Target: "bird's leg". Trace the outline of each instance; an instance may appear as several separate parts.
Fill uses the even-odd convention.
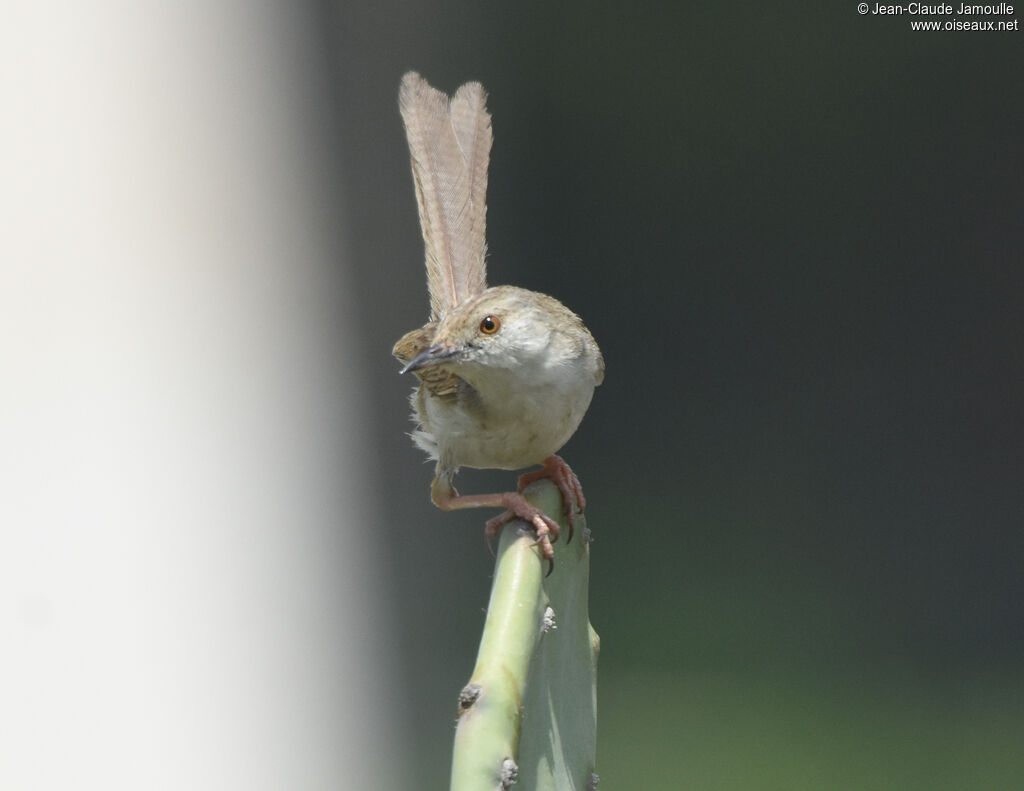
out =
[[[493,539],[504,524],[516,518],[521,518],[533,525],[538,537],[537,543],[541,548],[542,554],[549,564],[549,573],[553,566],[553,551],[552,542],[558,539],[559,529],[557,523],[532,504],[519,492],[470,495],[458,495],[451,483],[450,479],[442,475],[436,475],[431,487],[431,498],[435,505],[443,510],[459,510],[467,508],[487,507],[504,508],[508,510],[486,522],[485,534],[489,540]]]
[[[582,512],[586,504],[580,481],[565,461],[557,455],[551,455],[542,462],[542,469],[520,475],[518,482],[518,489],[521,493],[526,486],[535,481],[544,478],[550,478],[556,485],[562,495],[569,532],[567,543],[572,540],[576,510],[576,506]]]

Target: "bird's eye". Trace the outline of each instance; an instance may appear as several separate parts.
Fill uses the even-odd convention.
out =
[[[491,335],[497,332],[500,327],[500,321],[496,316],[490,315],[486,315],[482,320],[480,324],[480,331],[485,334]]]

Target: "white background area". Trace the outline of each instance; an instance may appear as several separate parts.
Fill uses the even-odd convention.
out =
[[[3,218],[0,239],[0,786],[4,789],[388,789],[404,771],[388,716],[396,694],[375,608],[387,605],[374,571],[374,527],[360,461],[369,452],[361,430],[355,326],[346,325],[345,249],[321,170],[331,142],[317,122],[314,78],[302,57],[310,32],[298,29],[302,15],[240,0],[210,4],[190,0],[180,3],[17,4],[7,9],[0,39],[0,203]]]

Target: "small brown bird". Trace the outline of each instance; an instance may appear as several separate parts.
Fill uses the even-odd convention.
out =
[[[401,337],[392,353],[420,379],[411,399],[418,428],[411,434],[416,444],[438,462],[431,490],[432,501],[443,510],[496,506],[507,510],[486,523],[487,536],[492,538],[504,523],[518,517],[533,523],[544,557],[552,564],[552,541],[558,538],[558,525],[522,496],[522,489],[537,478],[550,477],[562,493],[571,534],[576,505],[582,511],[585,501],[579,479],[556,453],[576,431],[603,376],[604,364],[600,349],[578,316],[552,297],[512,286],[486,287],[485,234],[487,174],[492,135],[485,93],[480,83],[466,83],[450,98],[432,87],[415,72],[405,74],[400,88],[400,106],[408,140],[425,249],[431,308],[429,323]],[[541,463],[542,469],[519,476],[517,492],[459,496],[452,483],[459,467],[517,469]]]

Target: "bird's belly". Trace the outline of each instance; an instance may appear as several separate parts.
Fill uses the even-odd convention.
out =
[[[431,410],[432,433],[438,442],[441,456],[450,459],[454,466],[488,469],[520,469],[540,462],[560,449],[575,432],[589,404],[593,389],[586,393],[571,393],[559,392],[530,396],[522,395],[504,398],[499,408],[467,408],[466,404],[436,404],[442,408]]]
[[[554,453],[564,444],[565,439],[540,427],[523,426],[519,428],[509,427],[498,427],[451,434],[448,439],[449,452],[456,465],[475,468],[518,469],[537,463]]]

